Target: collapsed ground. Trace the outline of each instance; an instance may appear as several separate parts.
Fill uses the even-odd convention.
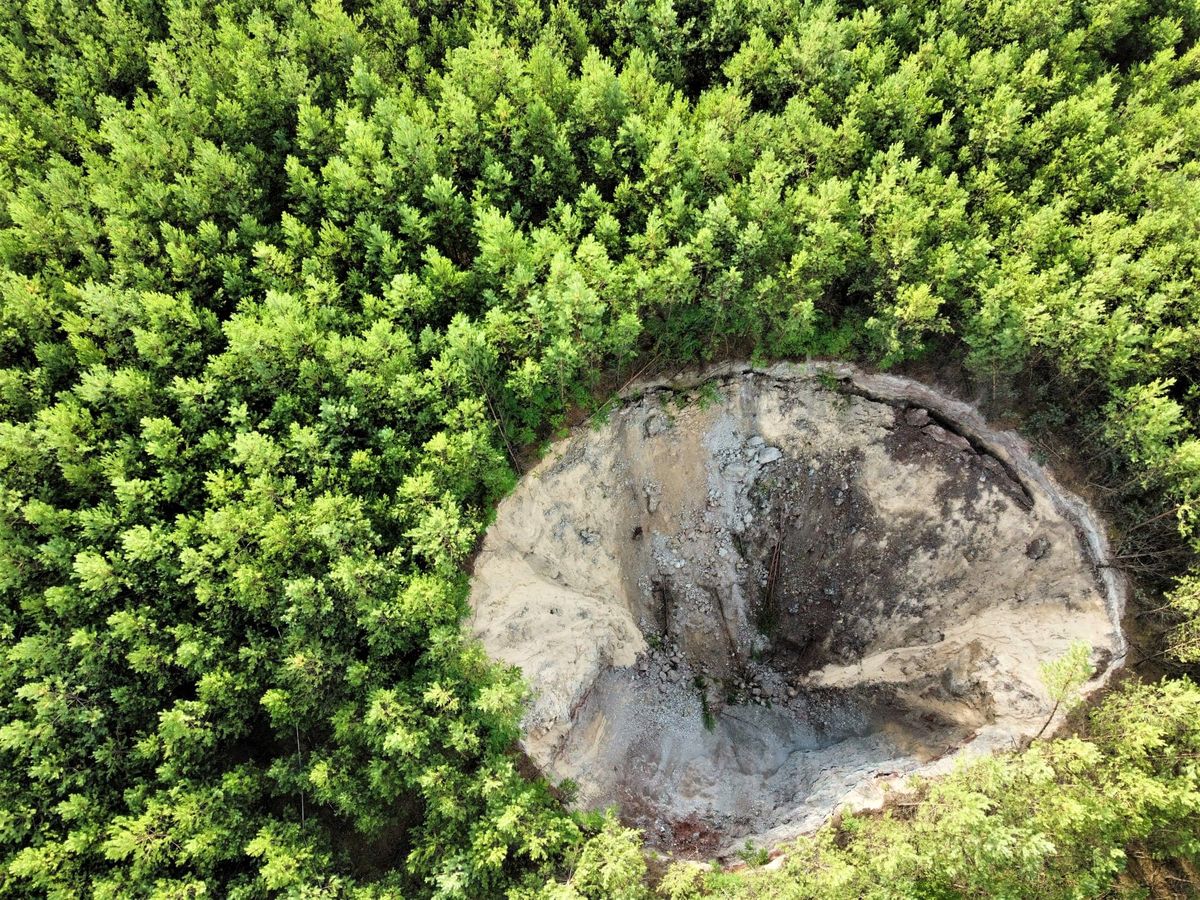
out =
[[[674,384],[643,385],[600,429],[580,431],[561,444],[502,505],[475,567],[473,628],[491,655],[522,668],[534,691],[526,722],[525,750],[550,779],[574,781],[580,807],[618,806],[625,821],[645,829],[649,844],[680,855],[728,855],[746,840],[771,844],[816,826],[839,806],[877,803],[883,785],[908,772],[943,770],[957,751],[1007,747],[1043,727],[1052,708],[1037,669],[1081,640],[1091,646],[1095,688],[1122,662],[1121,585],[1104,563],[1105,539],[1088,511],[1033,462],[1016,436],[992,431],[971,411],[911,381],[831,366],[780,367],[764,372],[729,370]]]

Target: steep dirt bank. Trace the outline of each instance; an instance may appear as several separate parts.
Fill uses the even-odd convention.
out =
[[[650,842],[670,851],[704,856],[728,852],[746,839],[769,844],[815,826],[841,804],[866,805],[877,799],[883,782],[913,771],[935,771],[963,746],[987,751],[1039,730],[1050,710],[1036,667],[1080,639],[1092,646],[1098,685],[1124,658],[1119,622],[1123,588],[1105,562],[1105,538],[1087,509],[1034,463],[1019,437],[991,430],[973,410],[908,379],[862,373],[841,364],[759,369],[728,367],[636,387],[603,428],[577,432],[559,444],[502,504],[477,561],[472,595],[474,632],[494,657],[522,667],[534,691],[526,722],[525,750],[550,778],[576,781],[580,806],[618,805],[625,820],[645,828]]]

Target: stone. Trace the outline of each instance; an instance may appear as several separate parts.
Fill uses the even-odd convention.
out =
[[[987,470],[993,474],[1000,477],[1005,477],[1007,474],[1002,464],[996,459],[990,455],[985,454],[980,457],[981,465]]]
[[[1050,549],[1050,543],[1045,537],[1037,537],[1026,546],[1025,555],[1032,560],[1041,560],[1047,555]]]
[[[962,698],[969,692],[972,686],[972,681],[969,676],[961,667],[952,666],[945,669],[942,676],[942,684],[950,695],[956,698]]]
[[[965,438],[960,435],[950,432],[938,425],[931,424],[923,427],[922,432],[937,442],[956,450],[966,452],[972,449],[971,443]]]
[[[757,459],[760,464],[768,464],[777,461],[783,457],[782,451],[775,447],[766,447],[757,454]]]
[[[646,437],[654,437],[666,431],[669,423],[664,415],[651,413],[646,419],[643,428],[643,432]]]
[[[930,423],[930,417],[928,411],[922,408],[916,407],[906,410],[904,416],[905,422],[912,427],[921,428]]]

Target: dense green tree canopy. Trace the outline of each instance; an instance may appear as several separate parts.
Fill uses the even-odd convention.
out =
[[[938,348],[992,387],[1018,375],[1047,385],[1046,414],[1070,417],[1105,444],[1147,522],[1179,526],[1175,546],[1200,546],[1200,9],[1195,0],[779,2],[775,0],[257,0],[5,0],[0,32],[0,878],[0,897],[527,896],[557,875],[546,896],[640,896],[641,859],[616,823],[569,816],[511,755],[524,688],[460,637],[468,558],[497,498],[512,486],[521,453],[633,359],[682,360],[750,350],[760,357],[837,353],[893,365]],[[1163,854],[1197,854],[1196,690],[1179,681],[1122,695],[1102,711],[1092,742],[1066,742],[991,768],[984,788],[949,781],[913,827],[888,824],[849,844],[813,844],[786,873],[797,896],[821,895],[816,871],[843,871],[846,897],[883,878],[929,897],[978,892],[968,868],[986,857],[997,895],[1103,890],[1134,839]],[[1200,660],[1200,569],[1175,589],[1174,652]],[[964,829],[1005,842],[937,869],[936,841],[962,845]],[[1079,805],[1025,817],[1061,781]],[[1103,803],[1128,805],[1141,819],[1104,819]],[[1048,850],[1044,833],[1058,827],[1076,847]]]

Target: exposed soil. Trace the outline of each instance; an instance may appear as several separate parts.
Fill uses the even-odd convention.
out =
[[[1124,658],[1124,642],[1118,627],[1124,588],[1105,562],[1106,539],[1088,510],[1033,462],[1018,436],[989,429],[972,409],[906,379],[862,373],[846,366],[813,364],[754,371],[732,367],[637,387],[605,425],[562,441],[501,505],[475,565],[473,630],[494,657],[522,667],[533,689],[523,747],[551,780],[572,779],[583,808],[617,804],[625,821],[643,828],[651,845],[682,856],[728,855],[748,839],[768,845],[814,827],[841,806],[878,803],[883,784],[910,772],[938,772],[964,746],[984,753],[1040,730],[1051,710],[1037,668],[1081,639],[1092,646],[1096,688]]]

